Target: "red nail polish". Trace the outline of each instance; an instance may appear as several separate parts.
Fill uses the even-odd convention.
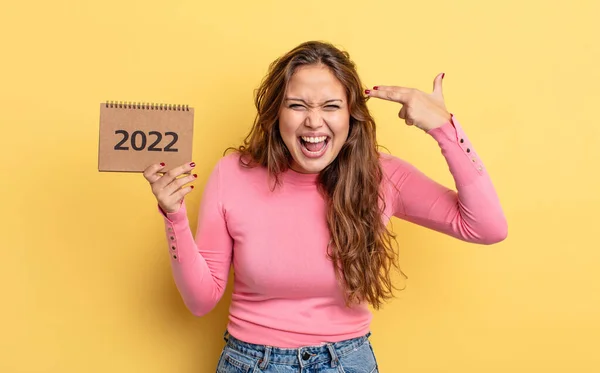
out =
[[[191,162],[190,165],[191,167],[195,167],[197,165],[193,162]]]
[[[445,73],[442,74],[442,80],[445,76]]]
[[[373,88],[374,90],[378,90],[380,88],[378,86],[374,86]]]
[[[198,177],[197,174],[193,174],[194,178],[197,178]]]
[[[162,162],[159,164],[163,167],[166,165],[164,164],[166,163]]]
[[[189,186],[192,188],[190,189],[194,189],[194,186],[193,185]]]
[[[365,90],[365,93],[368,94],[370,93],[370,90]]]

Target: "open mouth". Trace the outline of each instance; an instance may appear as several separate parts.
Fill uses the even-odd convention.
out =
[[[330,141],[330,137],[326,136],[311,137],[301,136],[299,140],[302,150],[305,156],[312,158],[319,157],[324,154],[328,146]]]

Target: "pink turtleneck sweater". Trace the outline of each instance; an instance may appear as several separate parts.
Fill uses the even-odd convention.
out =
[[[344,306],[343,294],[337,284],[332,263],[327,259],[326,251],[330,238],[326,222],[326,205],[316,186],[317,174],[301,174],[290,170],[282,175],[283,185],[271,192],[265,168],[244,169],[239,164],[237,154],[222,157],[215,167],[204,190],[195,238],[190,228],[185,202],[176,213],[163,214],[174,281],[186,305],[194,315],[204,315],[213,309],[224,293],[231,264],[234,271],[234,286],[227,329],[234,337],[252,343],[283,347],[297,347],[339,341],[368,333],[372,316],[366,303],[349,309]],[[437,142],[455,180],[456,191],[438,184],[408,163],[391,155],[381,154],[381,162],[385,176],[384,186],[386,204],[385,221],[394,216],[471,243],[490,244],[503,240],[507,234],[507,223],[488,173],[458,122],[453,118],[452,122],[428,132]]]

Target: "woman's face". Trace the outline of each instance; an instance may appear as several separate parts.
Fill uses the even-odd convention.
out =
[[[303,173],[319,173],[334,160],[348,137],[350,116],[347,99],[344,87],[325,65],[309,65],[299,67],[290,79],[283,103],[279,113],[279,127],[282,138],[293,159],[291,169]]]

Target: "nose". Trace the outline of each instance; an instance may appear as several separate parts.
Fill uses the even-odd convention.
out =
[[[308,110],[307,115],[304,122],[307,127],[312,128],[319,128],[324,125],[324,120],[319,110],[311,109],[313,110]]]

